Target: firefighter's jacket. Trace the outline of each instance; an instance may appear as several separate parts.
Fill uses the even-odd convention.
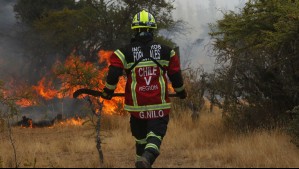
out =
[[[110,64],[105,87],[111,90],[115,90],[119,77],[125,69],[127,80],[125,90],[125,102],[124,109],[129,112],[134,116],[141,119],[152,119],[164,117],[169,114],[171,106],[170,100],[168,96],[168,79],[169,79],[176,93],[184,90],[183,80],[181,74],[179,57],[178,56],[173,49],[165,45],[160,44],[151,40],[140,42],[142,41],[135,40],[128,45],[115,51],[110,57]]]

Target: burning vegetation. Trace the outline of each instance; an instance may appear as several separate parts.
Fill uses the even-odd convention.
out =
[[[74,101],[73,97],[73,93],[80,88],[87,88],[97,90],[103,89],[105,85],[104,83],[108,70],[109,62],[109,58],[113,51],[106,51],[102,50],[98,52],[98,63],[93,63],[84,61],[84,57],[75,55],[76,51],[75,51],[63,62],[57,61],[52,70],[51,75],[55,76],[47,76],[41,77],[37,84],[27,88],[28,93],[35,93],[30,97],[20,97],[16,102],[17,105],[21,107],[21,112],[23,115],[22,120],[17,125],[27,128],[42,127],[50,127],[55,125],[57,121],[61,124],[66,124],[81,125],[84,121],[78,117],[74,117],[74,114],[78,114],[79,109],[78,106],[79,104]],[[102,110],[103,114],[116,115],[123,115],[127,113],[123,110],[124,104],[124,97],[115,97],[111,100],[105,100]],[[53,120],[39,121],[41,122],[34,122],[30,119],[30,115],[24,116],[23,111],[27,109],[31,107],[30,111],[34,111],[39,114],[43,114],[51,109],[51,115],[58,114]],[[126,81],[125,75],[119,79],[118,85],[115,91],[117,93],[124,93]],[[77,99],[85,102],[87,100],[92,102],[96,107],[99,100],[99,98],[91,97],[84,94]],[[68,118],[62,119],[61,114],[68,114]],[[68,105],[64,102],[74,102],[74,103]],[[60,109],[54,107],[56,105],[61,105]],[[173,91],[170,84],[169,82],[169,87],[170,91]],[[45,109],[40,109],[41,105],[47,108]],[[6,93],[11,93],[10,91]]]
[[[82,125],[84,122],[83,118],[76,116],[81,107],[77,105],[85,105],[78,102],[78,101],[83,101],[87,98],[93,102],[96,105],[98,98],[94,98],[84,95],[80,96],[76,102],[73,98],[73,92],[80,88],[88,88],[96,90],[101,90],[104,86],[104,80],[107,73],[109,64],[108,61],[112,51],[106,51],[102,50],[98,52],[98,62],[96,63],[86,62],[82,57],[71,54],[63,63],[58,61],[53,66],[51,76],[45,76],[40,79],[36,85],[29,86],[16,90],[16,86],[20,86],[22,85],[17,85],[13,82],[8,83],[11,87],[7,90],[3,91],[3,95],[14,95],[20,91],[30,93],[32,97],[17,97],[15,103],[20,107],[20,111],[23,116],[21,120],[17,122],[17,125],[25,128],[52,127],[56,125]],[[124,99],[119,97],[118,98],[114,98],[110,101],[106,101],[102,110],[103,113],[108,114],[124,114],[123,107]],[[51,120],[44,120],[34,121],[31,119],[37,115],[35,114],[51,114],[50,117],[58,113],[58,115]],[[125,84],[125,77],[121,77],[117,88],[115,92],[124,92]],[[56,108],[58,104],[61,108]],[[50,119],[48,117],[40,119]]]
[[[22,120],[17,123],[17,125],[23,128],[38,128],[49,127],[49,128],[57,126],[82,126],[84,122],[83,118],[82,118],[78,116],[73,117],[68,119],[64,119],[62,115],[63,114],[58,114],[54,119],[50,120],[42,120],[34,123],[32,119],[25,116],[22,117]]]

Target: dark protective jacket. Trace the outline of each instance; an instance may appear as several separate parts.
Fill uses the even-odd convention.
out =
[[[131,113],[134,116],[141,119],[152,119],[164,117],[169,114],[171,106],[169,97],[168,96],[168,79],[169,79],[175,91],[178,92],[184,90],[183,80],[181,73],[179,57],[174,50],[167,46],[153,41],[152,37],[137,37],[131,41],[131,43],[122,48],[115,50],[113,54],[110,57],[110,64],[105,87],[111,90],[115,90],[119,78],[122,74],[123,70],[125,70],[127,76],[127,80],[125,90],[125,104],[124,109]]]

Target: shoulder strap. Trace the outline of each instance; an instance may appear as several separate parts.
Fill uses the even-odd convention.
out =
[[[166,71],[164,67],[156,60],[154,58],[150,57],[150,48],[153,43],[154,42],[150,42],[145,45],[142,45],[142,48],[141,49],[143,53],[143,57],[140,58],[135,62],[134,63],[128,70],[129,70],[130,73],[137,65],[139,63],[144,59],[149,59],[151,60],[161,68],[164,72]],[[146,50],[149,49],[148,51]]]

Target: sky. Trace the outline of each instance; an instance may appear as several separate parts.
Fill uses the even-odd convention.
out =
[[[188,23],[186,26],[189,27],[187,36],[174,37],[174,41],[177,43],[180,48],[181,61],[183,68],[187,68],[189,66],[197,68],[200,66],[204,68],[205,71],[210,72],[214,69],[214,57],[212,57],[211,48],[211,40],[208,34],[210,30],[209,29],[209,24],[217,23],[216,21],[223,18],[223,13],[230,11],[239,12],[242,7],[244,7],[247,0],[175,0],[175,7],[176,9],[173,14],[174,18],[183,20]],[[195,43],[200,42],[202,43]]]

